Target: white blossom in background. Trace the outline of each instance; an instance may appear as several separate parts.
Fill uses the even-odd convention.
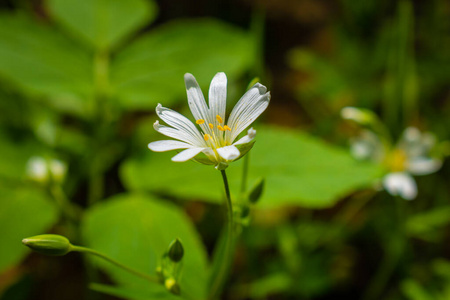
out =
[[[386,146],[388,144],[382,142],[382,138],[369,129],[362,130],[360,136],[351,140],[351,153],[356,159],[365,160],[371,160],[384,165],[389,172],[382,179],[382,184],[385,190],[392,195],[401,197],[408,200],[415,199],[418,193],[416,183],[412,175],[425,175],[433,173],[439,170],[442,165],[442,160],[429,155],[436,144],[436,139],[434,135],[428,132],[424,133],[414,127],[408,127],[403,132],[398,142],[394,147]],[[369,123],[366,114],[367,110],[359,110],[358,108],[348,107],[342,110],[341,114],[344,119],[352,120],[362,125],[371,125],[372,120],[379,123],[379,120],[372,119]]]
[[[64,178],[67,170],[67,165],[63,162],[59,160],[55,159],[46,160],[45,158],[37,156],[32,156],[28,161],[26,167],[26,173],[29,178],[38,182],[44,183],[49,181],[51,177],[55,181],[61,182]]]
[[[171,161],[182,162],[193,159],[202,163],[215,165],[217,169],[225,169],[229,163],[243,156],[251,147],[256,132],[252,127],[248,130],[246,135],[236,141],[241,132],[248,128],[267,107],[270,100],[270,95],[265,86],[257,83],[245,93],[235,106],[227,119],[226,114],[227,80],[225,73],[221,72],[216,74],[212,80],[209,91],[209,106],[206,102],[202,92],[194,76],[188,73],[184,77],[189,107],[195,119],[195,124],[184,116],[170,109],[163,107],[159,103],[156,109],[156,114],[169,126],[161,125],[158,120],[154,124],[155,130],[176,140],[164,140],[152,142],[148,145],[149,149],[156,152],[185,149],[173,157]],[[197,156],[202,153],[206,155],[204,159]]]

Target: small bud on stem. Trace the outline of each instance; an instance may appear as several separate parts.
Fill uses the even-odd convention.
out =
[[[183,246],[181,242],[177,237],[169,246],[168,256],[172,262],[178,263],[182,259],[184,254],[184,250]]]
[[[42,235],[39,235],[28,238],[22,240],[22,243],[29,247],[31,249],[37,252],[45,255],[54,256],[62,256],[72,251],[73,248],[68,239],[63,236],[52,234],[46,234]]]
[[[251,203],[255,204],[260,198],[262,195],[265,183],[265,179],[263,178],[262,177],[252,189],[249,194],[248,198],[250,202]]]

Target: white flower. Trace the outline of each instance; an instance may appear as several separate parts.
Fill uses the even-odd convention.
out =
[[[430,157],[430,152],[436,143],[435,137],[430,133],[421,133],[416,127],[407,127],[396,146],[390,149],[385,150],[380,138],[376,136],[373,132],[366,130],[362,131],[361,136],[353,140],[351,144],[351,151],[354,157],[358,159],[370,159],[386,166],[388,172],[383,178],[383,187],[392,195],[396,195],[408,200],[414,199],[418,193],[416,183],[412,175],[425,175],[433,173],[439,170],[442,165],[442,160],[436,158]]]
[[[162,125],[157,121],[153,124],[156,131],[177,140],[164,140],[153,142],[148,145],[149,149],[156,152],[185,149],[173,157],[171,161],[182,162],[192,159],[208,164],[214,164],[219,170],[227,167],[228,163],[239,158],[248,151],[256,134],[255,130],[250,128],[245,136],[235,142],[236,138],[267,108],[270,100],[270,95],[265,86],[257,83],[245,93],[235,106],[226,120],[226,112],[227,80],[225,73],[216,73],[211,83],[209,91],[209,108],[199,86],[193,75],[188,73],[184,76],[189,106],[199,128],[184,116],[159,104],[156,109],[157,114],[168,126]],[[202,159],[195,157],[201,153],[205,153],[207,159]]]

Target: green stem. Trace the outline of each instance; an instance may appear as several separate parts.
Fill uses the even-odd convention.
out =
[[[250,30],[253,36],[255,48],[254,49],[254,71],[256,76],[261,76],[265,73],[264,70],[264,54],[263,49],[265,49],[264,44],[265,17],[265,11],[262,9],[258,9],[253,11],[251,18],[251,26]]]
[[[396,267],[397,266],[401,251],[391,251],[386,254],[372,281],[370,283],[362,298],[363,300],[367,300],[380,299],[380,295],[382,294],[383,290]]]
[[[406,244],[406,238],[404,228],[405,221],[404,218],[404,204],[405,200],[398,197],[395,200],[397,205],[396,210],[396,216],[397,218],[395,235],[392,239],[392,242],[387,244],[390,246],[381,264],[374,277],[368,286],[368,287],[362,298],[364,300],[380,299],[380,295],[382,295],[384,289],[400,261]]]
[[[243,196],[246,192],[247,186],[248,173],[249,165],[249,161],[250,153],[247,153],[244,157],[243,168],[241,186],[241,193]]]
[[[221,262],[218,273],[211,285],[211,287],[209,295],[209,299],[218,299],[220,295],[221,290],[225,282],[232,258],[233,226],[233,212],[229,186],[225,170],[221,170],[221,172],[224,184],[226,196],[227,221],[227,225],[226,238],[224,246],[224,258]]]
[[[67,197],[62,188],[60,184],[52,184],[50,187],[50,192],[61,211],[64,216],[69,220],[76,223],[79,221],[79,214],[80,212],[78,208],[73,204],[70,201]]]
[[[105,116],[107,113],[105,106],[109,97],[109,52],[106,50],[98,50],[94,58],[94,75],[95,93],[93,101],[93,116],[92,123],[94,135],[93,136],[92,147],[93,151],[90,163],[89,178],[89,189],[88,202],[91,205],[102,198],[104,193],[104,188],[103,175],[101,170],[100,157],[99,153],[102,145],[101,141],[104,137],[103,130],[108,127]]]
[[[159,283],[159,282],[156,276],[152,276],[141,272],[127,266],[101,253],[92,249],[84,247],[78,246],[72,246],[72,251],[76,251],[78,252],[91,254],[101,258],[107,261],[128,272],[132,274],[142,278],[150,282],[155,283]]]

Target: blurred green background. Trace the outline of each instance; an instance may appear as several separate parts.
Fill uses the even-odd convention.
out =
[[[250,153],[249,182],[241,188],[242,160],[231,165],[228,171],[237,214],[251,207],[250,215],[241,217],[241,236],[237,244],[235,258],[223,299],[375,299],[450,300],[450,169],[447,161],[437,173],[416,178],[419,194],[414,201],[406,201],[373,187],[387,171],[383,165],[355,160],[348,149],[349,141],[361,128],[340,119],[340,110],[347,105],[373,109],[396,140],[408,125],[432,132],[440,140],[450,140],[450,3],[445,0],[416,1],[286,0],[207,1],[93,0],[1,0],[0,5],[0,300],[119,299],[178,299],[157,286],[150,286],[110,265],[74,254],[56,259],[33,254],[20,243],[22,238],[43,233],[58,233],[69,237],[73,243],[92,247],[142,271],[153,274],[159,258],[173,239],[180,236],[186,251],[181,284],[185,299],[205,299],[212,254],[225,220],[222,206],[223,190],[219,174],[214,168],[190,162],[178,164],[169,161],[173,153],[151,153],[146,144],[161,138],[152,128],[158,103],[189,115],[182,74],[193,73],[206,95],[210,80],[221,70],[228,76],[228,112],[255,76],[272,92],[271,105],[254,126],[258,131],[257,143]],[[265,178],[264,194],[256,205],[249,205],[245,195],[261,178]]]

